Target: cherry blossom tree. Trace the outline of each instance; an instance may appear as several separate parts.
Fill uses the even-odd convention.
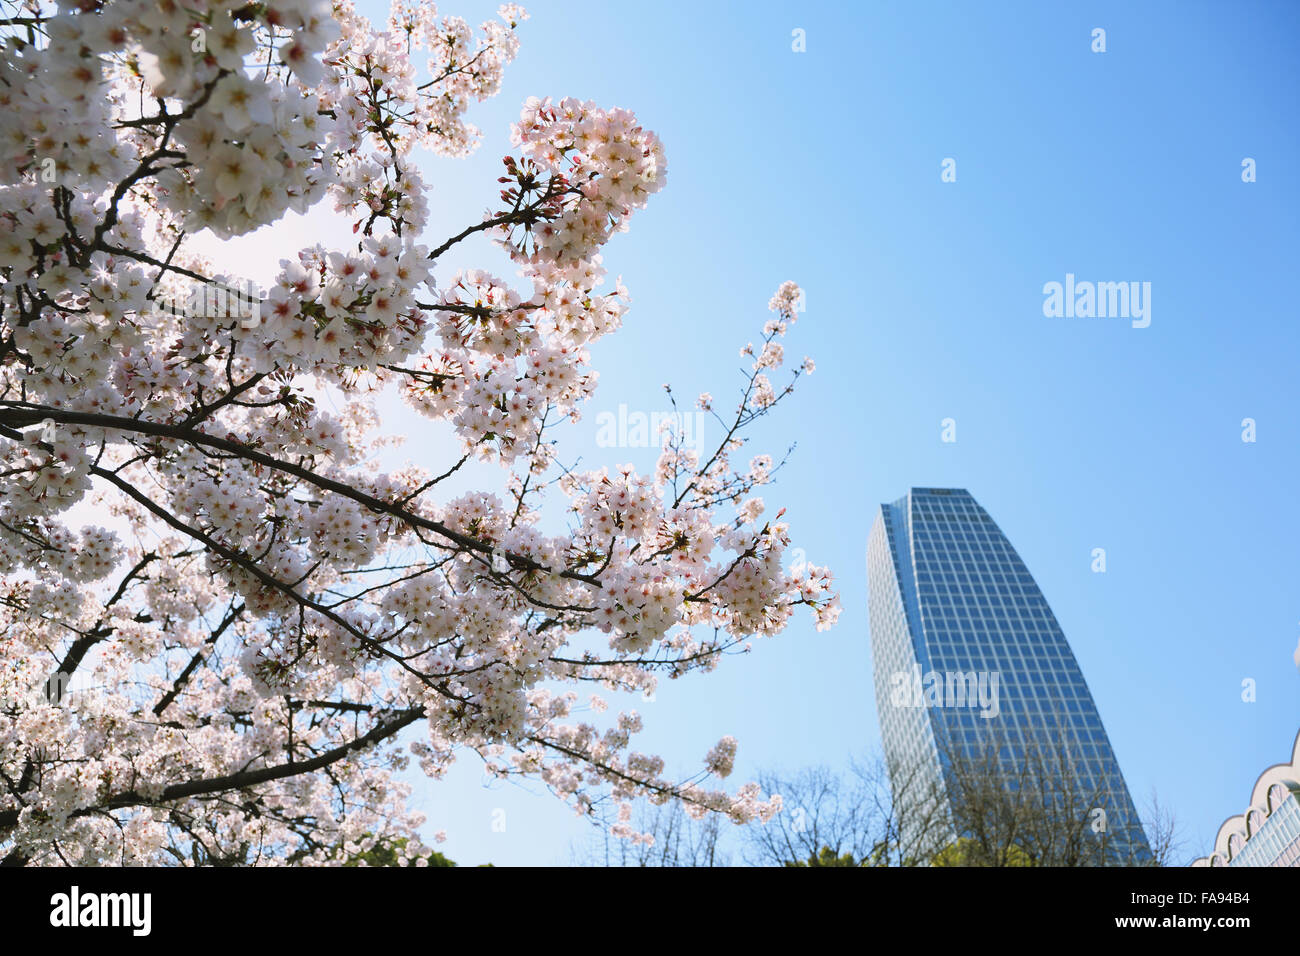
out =
[[[417,864],[428,855],[404,771],[412,764],[438,779],[458,756],[479,755],[492,775],[529,775],[582,813],[604,800],[678,802],[692,815],[767,819],[781,803],[754,784],[717,790],[732,768],[737,742],[724,737],[689,779],[669,779],[662,759],[633,749],[637,712],[601,715],[610,692],[649,692],[660,678],[710,670],[753,638],[779,634],[802,604],[825,629],[840,613],[829,570],[788,560],[788,527],[754,494],[780,466],[763,453],[741,462],[747,427],[783,400],[812,361],[785,371],[782,339],[802,308],[798,286],[781,283],[734,409],[703,395],[699,406],[722,422],[722,441],[699,451],[669,432],[651,475],[625,465],[578,471],[558,454],[554,426],[576,418],[597,384],[587,349],[622,324],[629,292],[605,279],[600,250],[665,183],[665,147],[630,111],[571,100],[528,99],[485,216],[459,229],[432,229],[417,150],[466,157],[483,137],[466,119],[472,104],[497,94],[527,13],[512,4],[478,29],[427,4],[395,3],[387,24],[372,25],[346,0],[0,0],[0,858],[10,864],[339,864],[382,843]],[[273,287],[255,295],[193,248],[198,234],[234,238],[325,202],[354,230],[345,248],[287,250]],[[456,437],[455,459],[384,471],[377,458],[387,444],[372,398],[386,390]],[[477,235],[500,244],[517,271],[517,283],[477,269],[434,277],[444,253]],[[471,460],[500,469],[498,486],[455,496],[442,489]],[[327,388],[347,397],[337,414],[317,404]],[[616,836],[645,839],[621,821]]]

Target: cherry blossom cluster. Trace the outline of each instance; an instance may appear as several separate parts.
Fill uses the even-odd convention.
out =
[[[516,256],[536,262],[576,265],[590,258],[609,238],[613,231],[626,229],[632,211],[644,207],[649,196],[661,189],[666,181],[666,160],[662,144],[654,133],[639,126],[633,113],[623,109],[603,110],[592,103],[567,98],[554,105],[550,99],[529,98],[512,133],[513,141],[541,174],[549,176],[548,191],[558,191],[557,207],[549,218],[529,230],[528,241],[515,243],[511,228],[502,226],[503,241]],[[536,178],[531,166],[520,172],[515,164],[507,164],[521,184]]]

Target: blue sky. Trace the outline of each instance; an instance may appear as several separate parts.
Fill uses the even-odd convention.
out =
[[[1257,774],[1287,756],[1300,722],[1300,675],[1291,657],[1300,637],[1297,355],[1293,291],[1299,246],[1296,181],[1299,8],[1288,3],[972,4],[661,3],[649,8],[567,1],[529,3],[521,50],[499,97],[471,112],[485,143],[470,162],[425,157],[437,244],[491,205],[509,126],[527,95],[573,96],[631,109],[666,142],[669,184],[606,249],[606,267],[628,283],[634,303],[623,330],[592,350],[602,383],[582,423],[566,432],[565,460],[650,467],[651,451],[597,447],[596,416],[603,410],[661,411],[664,381],[686,400],[703,390],[730,402],[740,381],[738,347],[758,337],[770,294],[787,278],[806,288],[807,310],[786,340],[789,357],[813,356],[818,371],[754,436],[752,449],[779,452],[797,440],[796,456],[765,495],[770,511],[785,505],[796,545],[837,572],[845,609],[836,630],[818,634],[806,618],[716,671],[662,686],[654,702],[633,701],[647,721],[640,745],[690,774],[722,734],[741,740],[734,783],[763,770],[834,764],[879,745],[867,628],[864,547],[876,507],[915,486],[967,487],[1010,537],[1053,607],[1088,681],[1136,802],[1155,789],[1182,821],[1190,854],[1208,852],[1220,821],[1244,808]],[[472,756],[440,784],[413,777],[416,804],[450,837],[443,850],[462,863],[563,863],[585,826],[539,787],[485,786]],[[1044,317],[1044,282],[1078,280],[1151,282],[1151,326],[1138,329],[1121,319]],[[439,265],[439,280],[471,265],[512,274],[502,255],[485,243],[467,243]],[[441,450],[426,423],[385,402],[392,428]],[[461,1],[441,9],[479,23],[496,4]],[[1258,182],[1242,183],[1243,158],[1256,160]],[[1107,573],[1090,570],[1095,547],[1106,548]],[[941,162],[955,159],[957,182],[940,182]],[[941,442],[942,419],[955,419],[957,442]],[[1242,419],[1256,420],[1257,442],[1242,442]],[[1106,53],[1091,52],[1095,27],[1106,29]],[[792,30],[806,31],[806,53],[792,52]],[[1242,702],[1242,680],[1256,681],[1256,702]]]

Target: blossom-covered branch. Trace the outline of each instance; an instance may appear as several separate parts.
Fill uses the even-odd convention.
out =
[[[0,1],[0,564],[0,858],[11,863],[338,863],[375,840],[398,841],[411,859],[426,855],[400,774],[413,755],[430,778],[441,777],[459,754],[477,753],[494,773],[531,775],[583,812],[601,798],[681,800],[694,812],[764,819],[780,805],[749,784],[732,793],[704,785],[731,772],[736,742],[724,737],[690,779],[669,779],[662,759],[630,749],[641,717],[624,712],[606,729],[577,718],[575,685],[647,692],[659,678],[709,670],[752,637],[779,634],[800,606],[828,628],[840,609],[826,568],[784,565],[790,529],[753,494],[779,468],[764,454],[738,464],[746,427],[789,394],[801,370],[778,392],[767,377],[784,364],[781,342],[802,303],[797,285],[784,283],[722,443],[704,460],[670,434],[651,475],[625,465],[582,472],[561,466],[552,429],[577,418],[597,384],[588,347],[623,324],[630,294],[606,279],[599,251],[667,181],[664,145],[629,112],[568,99],[526,102],[489,209],[479,221],[433,232],[417,150],[465,157],[483,138],[465,118],[473,104],[498,93],[526,13],[512,4],[479,28],[401,0],[378,30],[344,0],[93,0],[61,6]],[[264,299],[241,297],[240,282],[192,249],[195,233],[236,237],[327,200],[353,232],[340,249],[315,244],[285,256]],[[461,446],[444,461],[385,470],[378,457],[393,442],[366,396],[388,390]],[[507,254],[523,287],[480,269],[433,280],[448,249],[488,238]],[[499,468],[503,486],[452,495],[444,490],[472,458]],[[543,533],[543,516],[558,505],[570,518],[561,533]],[[217,291],[199,308],[173,308],[197,287]],[[347,399],[333,414],[316,401],[329,388]],[[92,505],[103,523],[73,528]]]

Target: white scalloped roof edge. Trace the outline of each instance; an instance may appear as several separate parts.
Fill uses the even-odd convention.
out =
[[[1268,791],[1276,784],[1281,783],[1300,800],[1300,731],[1294,743],[1290,762],[1271,766],[1261,774],[1253,787],[1250,806],[1242,813],[1228,818],[1220,827],[1215,841],[1214,854],[1194,861],[1191,866],[1211,866],[1218,857],[1217,865],[1224,865],[1229,861],[1228,842],[1234,834],[1240,835],[1244,841],[1253,835],[1249,832],[1248,817],[1251,812],[1257,810],[1267,819],[1272,809],[1267,806]]]

